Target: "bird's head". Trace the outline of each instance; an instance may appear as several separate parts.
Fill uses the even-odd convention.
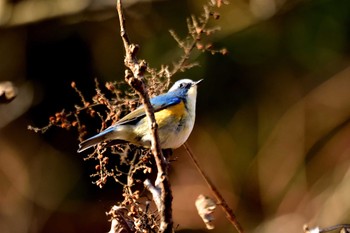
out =
[[[197,87],[197,85],[204,79],[197,80],[199,81],[195,81],[188,79],[183,79],[176,81],[172,87],[170,88],[168,92],[178,91],[181,90],[185,93],[191,92],[192,91],[196,91]]]

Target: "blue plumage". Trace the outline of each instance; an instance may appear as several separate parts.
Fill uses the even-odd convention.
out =
[[[195,117],[195,106],[196,102],[197,84],[202,80],[195,82],[188,79],[184,79],[178,81],[170,88],[168,92],[152,98],[150,101],[154,110],[157,122],[161,120],[162,124],[159,125],[158,131],[162,149],[171,148],[176,148],[182,145],[187,139],[193,128]],[[125,116],[117,122],[103,131],[96,135],[87,139],[79,144],[78,152],[85,150],[99,143],[109,140],[116,140],[119,142],[127,142],[146,147],[150,145],[151,138],[144,108],[142,105]],[[185,110],[179,112],[179,109]],[[185,108],[179,107],[184,105]],[[166,110],[166,115],[163,110]]]

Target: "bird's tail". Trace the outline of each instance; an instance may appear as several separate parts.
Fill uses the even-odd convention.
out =
[[[79,153],[99,143],[105,140],[105,136],[103,135],[97,134],[99,135],[96,135],[92,137],[85,140],[79,144],[79,149],[76,151]]]
[[[89,138],[85,140],[79,144],[79,148],[77,151],[78,153],[83,151],[89,148],[110,138],[110,135],[117,129],[114,127],[110,127],[108,128],[96,135]]]

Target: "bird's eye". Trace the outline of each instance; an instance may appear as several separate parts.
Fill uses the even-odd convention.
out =
[[[180,83],[179,87],[182,88],[188,88],[190,85],[190,83]]]

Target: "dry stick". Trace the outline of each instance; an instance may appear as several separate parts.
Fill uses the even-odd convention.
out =
[[[350,224],[338,224],[333,226],[322,228],[317,227],[315,228],[309,229],[309,228],[306,224],[304,227],[304,232],[307,233],[316,232],[320,233],[324,233],[337,230],[340,229],[350,229]],[[345,232],[349,232],[349,230],[347,231],[343,231]],[[342,232],[341,230],[340,232]]]
[[[244,231],[241,225],[238,221],[232,209],[230,208],[225,200],[218,190],[205,173],[201,168],[197,160],[192,152],[186,142],[184,145],[183,145],[189,156],[199,172],[207,184],[225,213],[227,218],[233,225],[239,233],[243,233]]]
[[[143,75],[147,68],[147,64],[143,61],[139,62],[136,58],[136,54],[138,50],[138,45],[131,44],[125,29],[125,19],[123,13],[121,0],[117,0],[117,9],[119,17],[121,38],[122,38],[125,50],[125,58],[124,60],[125,66],[130,70],[126,70],[126,76],[125,78],[129,85],[133,87],[140,97],[145,110],[152,136],[151,145],[151,150],[156,162],[157,170],[157,177],[155,183],[156,188],[160,190],[160,196],[161,204],[157,206],[160,217],[160,227],[159,232],[173,232],[172,207],[172,195],[167,172],[167,163],[164,157],[163,157],[159,141],[158,132],[158,127],[155,118],[153,109],[143,80]]]

